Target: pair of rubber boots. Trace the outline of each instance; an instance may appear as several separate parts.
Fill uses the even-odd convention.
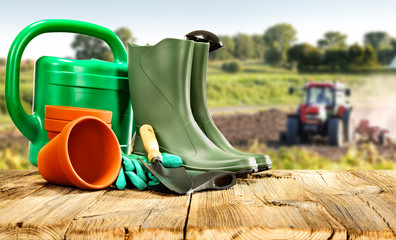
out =
[[[266,155],[250,154],[241,152],[232,147],[214,124],[208,109],[206,98],[206,72],[209,48],[209,43],[195,42],[190,40],[172,39],[165,39],[153,46],[140,46],[128,44],[129,86],[136,130],[145,124],[150,124],[154,128],[161,152],[179,155],[183,161],[183,166],[189,171],[190,175],[195,175],[203,172],[215,170],[235,171],[237,175],[266,170],[272,167],[271,159]],[[134,154],[146,155],[141,137],[138,130],[133,149]]]

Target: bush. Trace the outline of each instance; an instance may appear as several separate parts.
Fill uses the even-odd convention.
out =
[[[231,73],[236,73],[241,72],[243,67],[242,68],[242,63],[239,61],[235,60],[227,63],[222,64],[221,69],[226,72]]]
[[[325,51],[324,56],[322,63],[322,64],[326,66],[331,70],[346,70],[348,64],[347,60],[348,56],[348,50],[342,49],[329,49]]]
[[[292,63],[294,62],[297,63],[297,66],[299,70],[315,69],[319,66],[322,56],[318,48],[306,43],[302,43],[304,44],[297,44],[292,47],[287,51],[288,61]]]

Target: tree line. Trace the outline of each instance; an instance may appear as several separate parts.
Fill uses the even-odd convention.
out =
[[[391,37],[388,33],[381,31],[367,32],[363,37],[363,46],[356,43],[349,46],[346,43],[347,35],[337,31],[332,31],[326,32],[322,38],[318,40],[315,46],[308,43],[302,43],[296,44],[297,38],[297,31],[291,24],[281,23],[270,27],[262,34],[255,34],[251,35],[240,33],[233,36],[224,35],[220,35],[225,47],[216,51],[212,52],[209,56],[211,60],[221,60],[238,59],[243,61],[249,59],[262,59],[267,63],[276,67],[282,67],[297,68],[300,70],[316,70],[320,69],[329,70],[341,70],[356,69],[375,68],[381,65],[389,65],[396,54],[396,38]],[[93,58],[103,60],[112,61],[112,55],[110,50],[106,44],[101,40],[84,35],[76,35],[71,45],[75,52],[75,59],[89,59]],[[134,43],[136,39],[128,28],[122,26],[114,31],[125,45],[129,42]],[[28,69],[32,68],[32,61],[28,60],[22,64],[22,67]],[[5,59],[0,59],[0,65],[5,65]]]
[[[93,59],[91,58],[102,60],[109,61],[113,60],[112,54],[110,49],[105,42],[97,38],[91,37],[86,35],[76,34],[72,43],[71,44],[72,49],[75,51],[74,59]],[[114,31],[120,39],[126,48],[127,42],[133,43],[137,40],[133,35],[130,29],[123,27],[118,28]],[[34,67],[34,61],[30,59],[21,61],[21,71],[32,70]],[[4,66],[6,63],[6,58],[0,58],[0,66]]]
[[[297,31],[291,24],[281,23],[270,27],[262,34],[255,34],[251,35],[240,33],[233,36],[224,35],[220,35],[225,47],[209,54],[211,60],[221,60],[238,59],[243,61],[249,59],[262,59],[267,63],[276,67],[284,67],[297,68],[300,70],[315,70],[319,69],[330,70],[340,70],[374,68],[383,65],[389,65],[396,53],[396,39],[391,37],[388,33],[379,31],[371,32],[366,33],[363,38],[363,47],[357,43],[350,46],[346,45],[347,35],[337,31],[332,31],[326,32],[322,38],[318,40],[316,46],[306,43],[296,44],[297,38]],[[112,57],[111,53],[107,45],[102,41],[98,39],[83,35],[77,35],[71,45],[75,52],[76,59],[88,59],[93,58],[111,61]],[[129,42],[134,43],[136,39],[128,28],[123,27],[114,31],[125,45]]]
[[[314,70],[318,69],[337,70],[357,69],[374,68],[380,65],[389,65],[396,54],[396,39],[391,37],[388,33],[381,31],[375,31],[364,34],[363,39],[363,46],[357,43],[348,46],[346,43],[347,35],[337,31],[332,31],[326,32],[322,38],[318,40],[316,46],[306,43],[296,44],[297,38],[296,39],[297,32],[292,25],[283,23],[270,27],[262,34],[255,34],[251,35],[240,33],[233,36],[224,35],[219,36],[223,41],[225,47],[210,54],[210,60],[226,60],[235,58],[240,60],[253,59],[263,59],[267,63],[277,67],[296,67],[300,70]]]

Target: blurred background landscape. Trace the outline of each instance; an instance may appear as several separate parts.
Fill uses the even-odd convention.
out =
[[[207,19],[200,24],[197,20],[181,21],[172,17],[173,12],[192,19],[202,15],[198,10],[204,11],[203,5],[186,15],[181,14],[182,10],[189,7],[178,1],[171,1],[167,7],[173,10],[167,13],[154,10],[147,14],[164,20],[164,22],[151,20],[142,13],[135,13],[136,9],[144,9],[150,6],[156,6],[154,1],[148,1],[147,5],[130,6],[131,13],[119,9],[108,16],[114,18],[107,25],[98,12],[92,12],[94,7],[84,3],[79,11],[71,13],[58,7],[48,15],[41,9],[25,18],[21,17],[15,25],[12,34],[6,31],[11,28],[3,23],[1,32],[9,40],[1,42],[0,61],[0,169],[24,169],[33,167],[27,160],[28,142],[14,126],[7,112],[4,94],[6,55],[12,41],[22,28],[37,20],[48,18],[67,18],[87,21],[112,28],[124,43],[153,44],[165,37],[184,38],[184,34],[199,29],[211,30],[222,39],[225,47],[210,54],[207,79],[207,97],[215,123],[229,141],[238,148],[248,152],[270,154],[275,169],[396,169],[396,128],[394,122],[396,118],[396,106],[393,93],[396,88],[396,32],[389,29],[391,1],[372,7],[365,0],[356,5],[344,5],[338,0],[330,7],[311,1],[301,1],[291,14],[290,8],[296,4],[291,2],[271,3],[252,2],[253,6],[268,10],[259,15],[252,7],[237,5],[233,0],[220,11],[228,11],[227,16],[208,8]],[[316,139],[290,147],[280,137],[286,129],[287,114],[296,113],[298,104],[303,101],[302,96],[288,93],[289,87],[302,88],[307,81],[342,81],[350,88],[352,93],[349,99],[356,120],[368,119],[372,125],[389,130],[387,144],[381,145],[374,141],[358,139],[353,143],[338,147],[328,146],[327,142]],[[38,40],[28,47],[21,66],[21,76],[20,93],[23,106],[27,112],[31,113],[33,93],[34,64],[40,54],[67,58],[112,60],[112,55],[104,42],[83,35],[67,34],[71,35],[51,44],[63,50],[47,50],[48,42]],[[165,32],[148,35],[142,33],[143,26],[163,28]],[[128,21],[126,14],[134,14],[146,21]],[[9,5],[10,11],[17,6]],[[266,15],[272,9],[276,12]],[[235,18],[231,17],[236,13],[240,14]],[[322,14],[327,7],[328,13]],[[100,0],[95,6],[100,6]],[[329,11],[333,8],[339,11]],[[325,17],[327,21],[320,22]],[[283,3],[285,8],[279,7]]]

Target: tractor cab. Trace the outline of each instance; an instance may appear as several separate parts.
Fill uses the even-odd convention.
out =
[[[344,91],[344,84],[336,82],[337,83],[319,82],[310,82],[305,85],[304,89],[305,95],[304,103],[300,105],[300,108],[305,108],[305,112],[308,118],[316,118],[321,119],[324,123],[327,118],[337,114],[339,111],[343,111],[344,107],[348,107],[348,103],[346,101],[345,96],[349,96],[349,89]]]
[[[335,105],[334,104],[334,88],[332,85],[328,84],[307,84],[306,91],[306,101],[305,101],[307,105],[316,105],[314,104],[324,105],[327,107]]]
[[[302,89],[298,89],[303,92],[303,103],[299,105],[297,113],[289,116],[288,121],[295,122],[289,124],[295,124],[299,138],[290,138],[292,139],[291,143],[296,142],[296,139],[305,139],[313,135],[328,136],[332,128],[335,123],[332,123],[332,127],[330,127],[330,122],[342,121],[336,125],[343,125],[336,128],[342,128],[345,133],[345,139],[347,140],[351,138],[351,132],[349,129],[349,123],[351,108],[345,98],[350,95],[350,90],[345,88],[344,82],[318,82],[308,81]],[[333,144],[339,145],[342,139],[339,135],[336,141],[329,136],[329,142],[338,142]],[[290,88],[288,93],[293,93],[294,89]]]

